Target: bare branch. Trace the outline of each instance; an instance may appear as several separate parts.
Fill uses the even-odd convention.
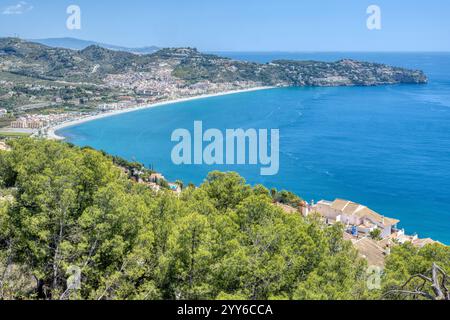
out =
[[[450,300],[450,294],[448,289],[446,285],[448,277],[445,271],[441,268],[435,263],[433,263],[432,269],[426,274],[431,273],[432,277],[428,277],[422,274],[413,275],[397,290],[391,290],[385,293],[382,297],[382,299],[394,294],[411,295],[415,299],[419,296],[425,297],[430,300]],[[413,280],[418,278],[424,281],[416,287],[414,291],[408,290],[406,288]],[[424,288],[427,283],[431,283],[431,288],[434,294],[434,296],[424,290]],[[441,282],[439,275],[443,276]]]

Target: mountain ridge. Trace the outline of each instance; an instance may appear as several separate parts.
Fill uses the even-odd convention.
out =
[[[44,77],[51,79],[65,78],[66,79],[101,82],[110,74],[120,74],[132,72],[157,72],[162,69],[161,65],[166,64],[171,66],[170,75],[178,79],[190,83],[206,81],[217,83],[243,81],[251,81],[260,85],[307,86],[329,86],[376,85],[406,83],[426,83],[427,79],[423,71],[387,66],[388,65],[346,59],[334,62],[277,60],[266,64],[233,60],[215,55],[202,53],[194,48],[169,48],[161,49],[152,54],[138,55],[129,52],[112,50],[96,45],[92,45],[80,50],[48,47],[44,45],[14,38],[0,38],[0,67],[2,71],[17,72],[29,76]],[[97,73],[91,72],[95,66]]]
[[[137,54],[146,54],[153,53],[159,50],[159,47],[155,46],[135,47],[128,47],[109,44],[104,43],[95,41],[87,40],[80,39],[71,37],[62,37],[58,38],[53,38],[31,39],[28,41],[42,44],[51,47],[62,48],[76,50],[82,50],[90,46],[95,45],[108,49],[116,51],[124,51]]]
[[[239,61],[212,54],[203,53],[194,48],[164,48],[150,54],[139,54],[108,49],[97,45],[91,45],[81,50],[49,47],[45,45],[16,38],[0,38],[0,82],[4,83],[0,91],[0,104],[8,109],[56,100],[62,96],[64,101],[73,101],[78,98],[90,102],[90,106],[95,108],[99,101],[115,101],[120,95],[147,102],[152,102],[170,99],[259,87],[318,86],[370,86],[404,84],[421,84],[428,82],[427,76],[421,70],[412,70],[375,63],[345,59],[334,62],[278,60],[263,64],[254,62]],[[57,83],[64,86],[72,85],[63,95],[54,88]],[[39,83],[46,80],[44,85]]]

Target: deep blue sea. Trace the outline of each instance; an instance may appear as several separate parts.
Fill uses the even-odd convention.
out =
[[[450,244],[450,53],[220,53],[232,58],[261,62],[266,62],[276,59],[319,60],[331,61],[346,58],[370,61],[424,70],[431,81],[426,85],[402,85],[377,87],[301,88],[282,88],[203,99],[144,110],[103,119],[64,129],[58,132],[77,145],[88,145],[131,160],[137,160],[162,172],[170,180],[182,179],[186,182],[201,183],[210,170],[237,170],[250,184],[262,183],[269,187],[291,190],[309,201],[313,200],[343,198],[364,204],[384,215],[401,219],[401,225],[409,234],[417,233],[422,237],[429,237]],[[171,133],[178,128],[192,129],[194,120],[202,120],[205,128],[231,129],[236,128],[272,128],[280,130],[280,172],[277,176],[261,177],[258,166],[177,166],[171,163],[171,150],[175,144],[171,142]]]

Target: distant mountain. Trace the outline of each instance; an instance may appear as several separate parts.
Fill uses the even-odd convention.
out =
[[[112,50],[119,51],[123,51],[138,54],[150,54],[155,52],[159,50],[159,48],[155,46],[144,47],[138,48],[131,48],[101,43],[93,41],[84,40],[68,37],[63,38],[56,38],[36,39],[28,40],[37,43],[43,44],[50,47],[63,48],[75,50],[82,50],[88,47],[93,45]]]
[[[172,48],[162,49],[152,54],[138,55],[127,52],[104,48],[98,45],[91,45],[81,50],[56,48],[15,38],[0,38],[0,71],[8,72],[39,79],[81,82],[104,82],[109,75],[125,75],[122,84],[128,84],[137,73],[144,73],[150,77],[155,75],[156,79],[171,77],[188,85],[207,82],[220,84],[249,83],[253,85],[276,86],[365,86],[407,83],[427,83],[427,78],[423,72],[373,63],[350,60],[342,60],[335,62],[277,60],[267,64],[262,64],[239,61],[208,54],[204,54],[192,48]],[[137,85],[141,81],[137,79]]]

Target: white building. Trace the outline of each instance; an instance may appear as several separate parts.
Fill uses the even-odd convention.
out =
[[[340,222],[349,227],[356,227],[356,229],[359,233],[368,234],[376,229],[381,229],[381,238],[386,238],[396,231],[397,225],[400,221],[395,219],[389,218],[379,214],[365,206],[347,200],[337,199],[332,202],[323,200],[314,205],[310,209],[311,212],[316,212],[323,216],[330,223]]]
[[[181,187],[177,184],[173,183],[169,183],[169,187],[171,191],[179,195],[180,195],[182,191]]]
[[[7,112],[7,110],[5,109],[0,109],[0,118],[6,116]]]
[[[162,174],[158,173],[153,173],[149,178],[149,182],[154,183],[158,183],[164,180],[166,180],[164,176]]]

